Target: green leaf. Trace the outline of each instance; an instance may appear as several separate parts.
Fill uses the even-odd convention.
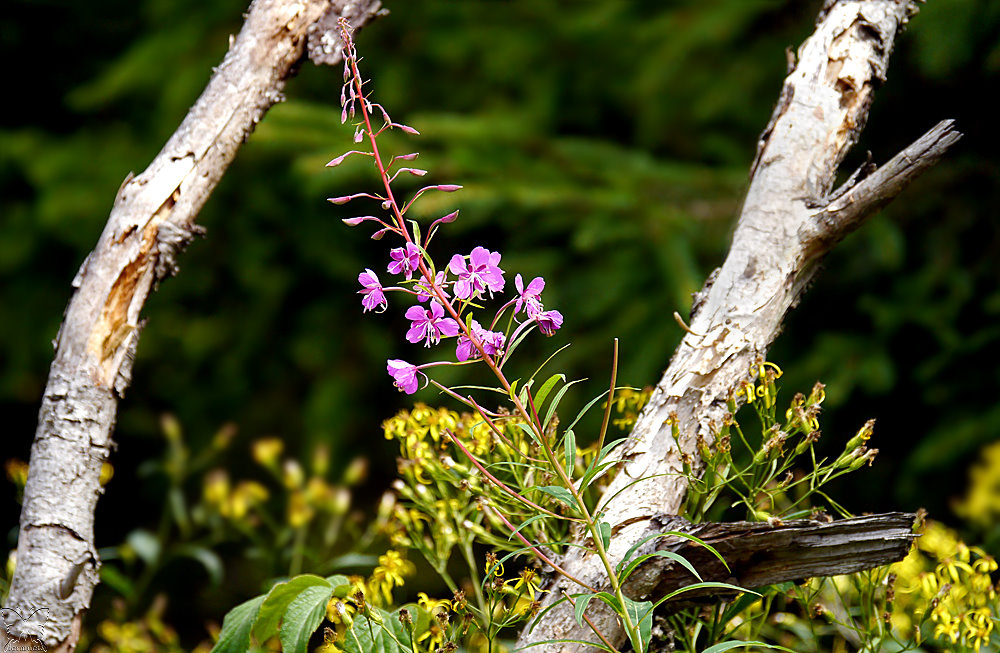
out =
[[[225,616],[218,640],[212,649],[212,653],[246,653],[250,646],[251,629],[257,617],[265,596],[262,595],[247,601],[230,610]]]
[[[784,651],[788,653],[797,653],[791,649],[780,646],[757,641],[730,641],[716,644],[704,650],[703,653],[723,653],[738,648],[744,648],[752,646],[762,647],[769,649]]]
[[[538,391],[534,399],[536,410],[541,410],[549,394],[557,382],[561,381],[565,382],[566,378],[564,374],[554,374],[546,380]]]
[[[590,601],[594,598],[595,594],[578,594],[573,597],[575,601],[574,610],[576,620],[579,626],[583,627],[583,616]]]
[[[547,516],[543,514],[537,514],[527,519],[515,530],[511,534],[508,538],[508,540],[512,539],[514,536],[527,526],[532,523],[538,520],[542,519]]]
[[[565,432],[564,440],[566,472],[571,476],[575,467],[576,453],[576,442],[575,435],[572,429],[570,429]]]
[[[639,653],[645,653],[648,649],[651,639],[653,616],[653,603],[649,601],[634,601],[624,596],[625,605],[625,609],[632,622],[637,625],[637,631],[638,641],[632,640],[633,648]]]
[[[692,584],[671,592],[657,601],[655,605],[657,607],[661,604],[682,593],[698,589],[712,588],[732,590],[736,592],[747,593],[760,597],[760,594],[751,590],[727,583],[707,581]]]
[[[665,557],[675,561],[682,565],[696,577],[700,582],[702,578],[695,568],[688,560],[678,553],[669,551],[655,551],[655,552],[641,556],[633,561],[619,574],[622,581],[629,577],[636,567],[652,557]]]
[[[533,488],[549,495],[565,504],[569,507],[575,510],[578,509],[575,498],[569,490],[560,486],[540,486]]]
[[[317,629],[325,617],[326,607],[333,593],[333,588],[327,584],[308,587],[301,591],[289,605],[282,619],[279,635],[282,646],[283,653],[307,653],[308,643],[311,636]]]
[[[612,529],[609,523],[601,520],[598,524],[600,532],[602,543],[605,550],[607,550],[610,544],[611,535]]]
[[[126,539],[127,543],[141,560],[148,565],[155,565],[161,553],[161,546],[159,541],[155,535],[146,530],[141,529],[137,529],[130,532]]]
[[[205,547],[192,545],[181,545],[174,550],[175,555],[188,557],[196,561],[201,564],[208,574],[210,582],[213,586],[219,586],[222,581],[224,573],[223,563],[218,555],[213,551]]]
[[[342,648],[348,653],[409,653],[410,649],[405,643],[409,641],[409,637],[398,617],[398,611],[391,614],[382,610],[374,608],[381,620],[381,624],[362,615],[356,618],[347,633]]]
[[[339,574],[336,575],[328,576],[325,580],[334,588],[333,595],[338,598],[343,598],[347,597],[350,591],[352,584],[346,576]]]
[[[548,408],[544,419],[542,423],[543,428],[547,428],[561,401],[566,392],[574,385],[583,381],[582,379],[569,382],[559,389]]]
[[[332,593],[334,587],[332,583],[325,579],[314,575],[299,575],[286,582],[280,583],[274,586],[267,595],[260,611],[260,615],[253,629],[253,635],[259,642],[263,643],[273,636],[278,633],[278,626],[289,606],[303,591],[311,587],[322,587],[327,589]]]

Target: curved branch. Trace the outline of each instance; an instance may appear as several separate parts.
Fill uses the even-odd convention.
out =
[[[201,229],[193,221],[241,146],[270,107],[283,99],[283,87],[307,52],[316,62],[337,63],[341,53],[335,23],[342,14],[358,28],[379,13],[380,0],[308,0],[292,3],[275,0],[256,0],[250,8],[243,27],[197,102],[153,162],[138,176],[129,175],[120,188],[104,231],[73,281],[74,292],[55,343],[56,350],[40,410],[21,515],[16,567],[5,616],[9,633],[31,644],[40,641],[56,650],[73,650],[79,635],[81,613],[88,607],[98,579],[99,562],[94,542],[94,508],[101,492],[99,473],[113,446],[112,435],[118,401],[128,385],[141,326],[140,313],[145,300],[160,280],[176,272],[176,256]],[[30,615],[42,609],[48,612],[43,632],[15,614]]]

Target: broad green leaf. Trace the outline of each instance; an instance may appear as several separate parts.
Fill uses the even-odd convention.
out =
[[[339,574],[329,576],[325,579],[333,588],[333,596],[339,598],[343,598],[347,597],[352,587],[352,584],[346,576]]]
[[[561,381],[565,382],[565,374],[554,374],[545,381],[535,396],[534,402],[537,410],[541,410],[549,394],[557,382]]]
[[[632,641],[633,647],[638,653],[645,653],[648,649],[651,640],[653,609],[653,603],[649,601],[634,601],[625,596],[625,609],[630,619],[637,627],[639,641]]]
[[[225,616],[218,640],[212,649],[212,653],[246,653],[250,646],[251,631],[265,597],[262,595],[247,601],[230,610]]]
[[[304,590],[311,587],[323,587],[328,589],[332,592],[334,586],[327,580],[314,575],[301,575],[293,578],[288,581],[275,585],[269,592],[260,610],[260,614],[254,627],[253,634],[256,639],[262,643],[278,633],[278,627],[288,607],[297,597]]]
[[[398,611],[391,614],[382,610],[376,609],[382,622],[380,624],[364,616],[357,616],[347,633],[342,648],[349,653],[409,653],[411,649],[408,645],[409,637],[398,617]]]
[[[609,523],[601,520],[598,524],[601,536],[602,543],[605,550],[607,550],[610,544],[612,529]]]
[[[533,488],[549,495],[565,504],[569,507],[575,510],[578,509],[575,498],[569,490],[560,486],[540,486]]]
[[[324,619],[327,605],[333,593],[333,588],[328,584],[307,587],[300,592],[289,605],[282,619],[279,634],[283,653],[307,653],[308,643],[311,636],[317,629]]]
[[[566,471],[571,477],[575,468],[576,452],[576,442],[575,435],[572,429],[570,429],[565,432],[564,438],[565,460]]]

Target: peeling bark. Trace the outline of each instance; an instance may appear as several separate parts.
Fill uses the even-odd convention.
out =
[[[102,491],[99,482],[101,467],[110,454],[118,401],[129,384],[132,364],[142,325],[139,312],[156,283],[175,272],[177,256],[201,229],[193,220],[241,146],[270,107],[283,99],[284,86],[306,54],[317,63],[334,64],[340,61],[342,47],[335,25],[342,15],[357,29],[380,12],[380,0],[305,0],[298,2],[256,0],[250,8],[244,25],[201,96],[153,162],[138,176],[129,175],[121,186],[98,244],[82,265],[73,282],[74,293],[54,345],[56,351],[40,410],[22,509],[16,567],[5,616],[48,610],[42,634],[21,619],[11,618],[8,631],[29,646],[39,640],[54,650],[73,650],[79,637],[80,621],[98,581],[99,562],[94,543],[94,508]],[[14,644],[0,631],[0,642]]]
[[[604,495],[616,499],[603,508],[614,533],[609,553],[614,564],[636,542],[661,531],[660,516],[678,513],[687,488],[682,473],[682,457],[688,456],[696,474],[701,466],[695,445],[699,437],[709,441],[727,410],[726,401],[730,391],[743,381],[777,336],[788,311],[796,305],[818,269],[818,263],[835,244],[893,198],[915,177],[932,165],[960,136],[946,120],[877,171],[867,165],[841,188],[831,193],[838,168],[864,127],[875,90],[883,83],[895,36],[916,11],[915,0],[829,0],[823,7],[814,34],[799,48],[770,121],[760,139],[747,194],[726,261],[698,296],[690,327],[629,438],[618,451],[618,474]],[[578,644],[540,642],[563,639],[598,641],[588,626],[577,626],[572,607],[565,601],[524,630],[517,645],[542,653],[598,650]],[[607,576],[597,556],[581,548],[571,548],[559,563],[567,572],[595,587],[608,588]],[[615,646],[626,638],[614,614],[599,601],[592,601],[586,615]],[[543,608],[576,589],[566,578],[556,578]],[[679,424],[681,451],[672,436],[669,421]],[[640,595],[654,590],[633,588]]]

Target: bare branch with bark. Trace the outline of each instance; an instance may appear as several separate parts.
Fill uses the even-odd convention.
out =
[[[613,528],[610,556],[617,562],[633,544],[660,531],[659,516],[678,513],[687,489],[681,458],[688,455],[696,474],[701,466],[695,444],[701,438],[709,442],[726,414],[728,396],[764,355],[780,331],[786,315],[799,301],[826,253],[840,240],[897,195],[914,178],[929,167],[960,137],[949,122],[941,123],[879,170],[864,169],[839,190],[832,192],[838,168],[865,126],[874,92],[884,80],[894,39],[917,9],[915,0],[828,0],[821,11],[815,32],[800,46],[771,119],[760,140],[747,194],[727,258],[697,298],[691,325],[627,442],[619,450],[618,474],[604,495],[615,499],[604,506],[604,518]],[[578,626],[572,606],[567,601],[543,613],[544,617],[524,630],[517,645],[542,653],[589,651],[595,647],[565,643],[539,643],[555,640],[597,641],[589,626]],[[594,587],[608,588],[608,579],[598,557],[583,548],[571,548],[559,564],[571,574]],[[612,611],[599,601],[592,601],[586,615],[616,647],[626,636]],[[577,589],[567,579],[556,579],[546,605]],[[638,596],[653,595],[654,587],[631,588]],[[679,425],[679,448],[667,423]]]
[[[141,308],[158,282],[175,272],[177,255],[201,229],[195,223],[196,216],[240,148],[270,107],[283,99],[282,89],[307,54],[316,63],[334,64],[340,61],[342,44],[335,24],[342,15],[357,29],[380,13],[380,0],[307,0],[292,3],[279,0],[255,0],[237,37],[196,103],[153,162],[138,176],[129,175],[120,187],[103,234],[73,281],[74,293],[54,344],[56,350],[40,410],[21,515],[16,569],[5,614],[11,634],[22,638],[28,646],[39,640],[55,650],[73,650],[79,636],[81,615],[88,607],[98,579],[99,562],[94,542],[94,511],[101,492],[99,474],[113,447],[112,433],[119,401],[130,381],[132,363],[142,325]],[[48,617],[42,634],[14,615],[29,615],[46,609]],[[6,634],[0,631],[0,641],[7,645]]]

